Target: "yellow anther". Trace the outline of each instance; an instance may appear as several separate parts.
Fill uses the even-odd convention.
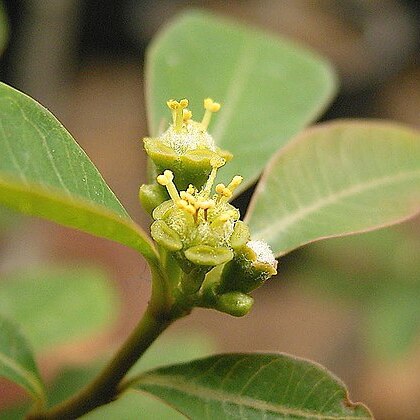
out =
[[[165,170],[163,174],[158,176],[157,178],[157,182],[161,185],[166,186],[171,182],[172,182],[174,177],[173,172],[169,170]]]
[[[178,201],[177,199],[176,205],[178,208],[191,214],[194,216],[196,215],[196,211],[195,207],[183,199],[179,199]]]
[[[228,198],[230,198],[232,195],[232,193],[230,189],[226,188],[225,188],[222,193],[222,196]]]
[[[195,187],[191,184],[190,183],[186,191],[186,192],[190,194],[194,194],[196,191]]]
[[[186,200],[182,199],[181,199],[177,201],[176,204],[177,207],[182,210],[185,210],[188,205],[188,202]]]
[[[210,98],[205,98],[204,103],[205,112],[201,123],[205,131],[206,131],[211,120],[212,113],[217,112],[220,110],[221,106],[219,103],[215,102]]]
[[[167,101],[167,105],[171,111],[172,115],[173,122],[173,126],[175,131],[178,132],[181,130],[183,122],[184,122],[184,110],[188,105],[188,100],[186,99],[181,99],[179,102],[173,99],[171,99]],[[192,116],[190,114],[190,116],[188,119]]]
[[[194,216],[196,215],[196,210],[194,206],[190,204],[188,204],[185,209],[187,212]]]
[[[173,99],[171,99],[167,101],[167,105],[169,108],[169,109],[173,110],[177,110],[179,108],[180,104],[179,102]]]
[[[205,110],[212,112],[212,113],[217,112],[219,111],[221,107],[220,103],[214,102],[211,98],[208,98],[204,99],[204,106]]]
[[[192,116],[192,112],[191,111],[187,109],[183,109],[183,121],[186,122],[190,120],[191,120]]]
[[[205,201],[198,202],[199,208],[206,210],[215,207],[215,203],[214,200],[203,200]]]
[[[212,167],[217,169],[225,165],[226,161],[224,158],[217,156],[210,158],[210,164]]]
[[[242,182],[243,181],[243,177],[236,175],[238,176],[234,176],[232,180],[228,186],[227,187],[232,193]]]
[[[216,193],[222,195],[224,190],[226,189],[225,185],[221,183],[221,184],[216,185],[215,189]]]
[[[195,204],[197,201],[195,197],[191,194],[186,191],[182,191],[181,190],[180,195],[182,199],[187,201],[190,204],[195,205]]]
[[[163,186],[165,186],[168,192],[170,197],[174,202],[175,203],[177,203],[180,198],[178,192],[174,183],[173,182],[174,177],[173,172],[169,170],[165,170],[164,173],[156,178],[158,183]]]
[[[185,108],[188,106],[189,102],[188,100],[184,98],[185,99],[181,99],[179,103],[179,106],[184,109]]]
[[[218,184],[215,189],[216,193],[224,197],[225,197],[229,198],[232,194],[230,190],[223,184]]]
[[[213,199],[212,201],[211,199],[209,200],[203,200],[198,203],[199,208],[203,210],[203,212],[204,220],[208,221],[208,210],[215,207],[215,203]]]

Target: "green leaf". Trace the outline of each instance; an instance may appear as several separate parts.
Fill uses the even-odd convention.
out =
[[[195,333],[190,333],[177,336],[169,337],[165,335],[158,338],[150,349],[133,368],[132,373],[154,368],[163,364],[184,362],[192,358],[203,357],[209,355],[215,350],[215,346],[207,335]],[[136,420],[140,418],[166,420],[174,420],[183,419],[184,417],[173,409],[160,401],[146,394],[142,395],[133,390],[123,394],[122,396],[112,403],[97,409],[83,417],[90,420],[112,420],[117,419],[132,420]]]
[[[131,385],[134,389],[147,392],[165,401],[190,418],[199,419],[262,418],[266,419],[285,418],[353,419],[358,418],[370,419],[371,415],[366,407],[361,404],[354,404],[349,401],[344,385],[324,368],[314,363],[286,355],[264,354],[226,354],[154,370],[141,375]]]
[[[335,87],[335,77],[329,65],[315,54],[297,46],[293,42],[274,37],[259,31],[201,12],[188,12],[173,21],[155,40],[148,51],[146,73],[149,126],[155,136],[168,124],[170,115],[165,102],[170,98],[189,98],[194,120],[200,121],[203,114],[203,98],[211,97],[222,104],[222,110],[214,116],[209,130],[219,147],[229,150],[235,158],[219,172],[225,182],[229,182],[234,175],[241,174],[245,180],[237,192],[244,189],[256,180],[270,156],[290,138],[318,116],[332,98]]]
[[[216,350],[215,345],[207,334],[192,331],[176,335],[169,335],[165,334],[157,339],[146,353],[132,369],[133,374],[154,368],[163,364],[184,362],[192,358],[203,357],[211,354]],[[116,419],[135,420],[140,418],[166,420],[176,420],[185,418],[181,414],[149,395],[141,395],[134,390],[125,393],[114,402],[98,408],[82,417],[84,419],[112,420]],[[99,371],[103,364],[102,362],[91,364],[87,367],[74,367],[63,370],[52,384],[49,396],[50,405],[58,404],[78,391],[88,383]],[[19,420],[24,417],[24,413],[28,410],[27,406],[20,406],[0,412],[0,420]]]
[[[45,399],[43,384],[38,372],[35,361],[33,357],[31,349],[28,343],[16,325],[0,314],[0,377],[3,377],[17,384],[26,390],[32,397],[35,400],[42,404]]]
[[[116,318],[118,310],[116,294],[112,288],[105,273],[98,269],[90,267],[52,267],[47,269],[34,269],[22,271],[9,276],[0,282],[0,307],[2,312],[19,323],[34,347],[38,351],[50,348],[54,345],[86,338],[109,327]]]
[[[54,116],[34,100],[20,92],[0,82],[0,147],[2,151],[0,158],[0,203],[26,214],[39,216],[73,228],[116,241],[135,249],[141,253],[150,261],[155,262],[156,255],[152,244],[138,225],[134,223],[87,156],[71,136]]]
[[[361,325],[363,341],[372,358],[391,363],[406,355],[420,335],[420,266],[418,257],[420,253],[420,237],[415,233],[415,220],[413,226],[404,226],[405,229],[388,228],[355,236],[351,236],[323,241],[308,246],[300,261],[295,268],[294,275],[308,288],[308,292],[316,295],[328,305],[333,300],[345,301],[352,306],[362,319]]]
[[[282,255],[304,244],[329,237],[339,236],[376,229],[402,221],[418,213],[420,209],[420,133],[399,125],[383,122],[357,121],[340,121],[319,126],[303,133],[273,158],[262,178],[254,195],[245,219],[249,224],[254,239],[262,239],[270,244],[275,254]]]
[[[397,288],[391,293],[379,296],[372,300],[372,304],[367,308],[367,321],[364,326],[365,336],[372,358],[376,360],[380,358],[389,362],[394,362],[406,354],[408,350],[412,349],[412,346],[420,335],[420,289],[418,284],[416,287],[407,288],[400,290]]]

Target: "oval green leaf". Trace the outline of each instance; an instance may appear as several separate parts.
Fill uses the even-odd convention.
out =
[[[21,271],[2,279],[0,283],[0,304],[1,312],[18,323],[30,341],[35,351],[49,349],[53,346],[76,340],[86,339],[93,334],[98,334],[111,327],[112,323],[116,320],[118,312],[118,303],[116,295],[105,273],[99,269],[91,267],[51,267],[47,268],[34,268],[30,270]],[[62,314],[65,307],[65,315]]]
[[[307,130],[274,157],[267,168],[256,190],[245,219],[249,225],[254,239],[262,239],[269,243],[276,255],[282,255],[304,244],[329,237],[346,235],[375,229],[400,222],[420,212],[420,133],[409,128],[386,122],[358,121],[340,121],[326,124]]]
[[[350,402],[344,385],[324,368],[312,362],[282,354],[225,354],[211,357],[187,363],[157,369],[139,376],[130,386],[136,390],[147,392],[161,399],[192,419],[229,419],[233,418],[260,419],[288,418],[292,419],[368,419],[372,418],[368,409],[363,405]]]
[[[146,73],[149,126],[155,137],[169,123],[170,115],[165,102],[170,98],[189,98],[194,120],[200,121],[203,114],[203,98],[211,97],[222,104],[222,109],[214,116],[209,129],[219,147],[233,153],[234,159],[219,172],[226,184],[237,174],[244,176],[245,181],[236,192],[242,191],[257,178],[273,153],[304,127],[318,116],[332,98],[335,88],[335,76],[330,66],[321,58],[289,41],[201,12],[189,12],[176,19],[160,33],[149,49],[146,64]]]
[[[66,130],[52,114],[30,97],[0,82],[0,188],[0,203],[20,212],[45,218],[55,222],[124,244],[140,252],[150,261],[156,260],[156,254],[152,244],[140,227],[131,219],[89,158]]]
[[[6,318],[0,315],[0,377],[3,377],[15,383],[25,389],[31,396],[34,400],[42,404],[45,400],[44,387],[38,372],[31,348],[17,326]]]

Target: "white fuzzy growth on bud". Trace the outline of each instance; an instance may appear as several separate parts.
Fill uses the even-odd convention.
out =
[[[216,150],[216,145],[212,136],[201,128],[201,124],[191,122],[191,123],[185,125],[181,131],[176,131],[172,125],[158,139],[174,150],[176,154],[181,155],[189,151],[200,149],[206,149],[215,152]]]
[[[250,240],[246,245],[256,254],[257,258],[257,262],[268,264],[272,266],[275,270],[277,267],[277,262],[273,253],[269,245],[265,242],[261,240]]]

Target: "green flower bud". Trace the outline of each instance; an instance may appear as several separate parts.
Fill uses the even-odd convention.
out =
[[[224,294],[217,296],[215,303],[214,308],[222,312],[227,313],[233,316],[237,317],[241,317],[247,314],[250,310],[253,304],[254,300],[251,296],[240,292],[229,292]]]
[[[263,241],[248,241],[245,246],[235,249],[235,255],[233,259],[224,266],[221,277],[219,288],[219,293],[231,291],[238,291],[248,293],[259,287],[269,278],[277,273],[277,262],[269,246]]]
[[[152,214],[153,210],[168,198],[166,191],[160,185],[156,184],[143,184],[140,188],[139,192],[139,196],[140,202],[143,208],[150,214]]]
[[[202,188],[212,169],[211,160],[223,158],[226,162],[232,158],[231,154],[218,148],[215,144],[213,137],[206,131],[212,114],[220,109],[220,105],[208,98],[204,102],[205,112],[202,122],[191,121],[192,113],[187,110],[188,100],[184,99],[180,101],[170,100],[166,103],[171,110],[173,122],[163,134],[156,138],[144,138],[144,145],[146,152],[154,163],[159,173],[169,169],[175,174],[176,186],[180,189],[186,189],[193,179],[195,187]]]

